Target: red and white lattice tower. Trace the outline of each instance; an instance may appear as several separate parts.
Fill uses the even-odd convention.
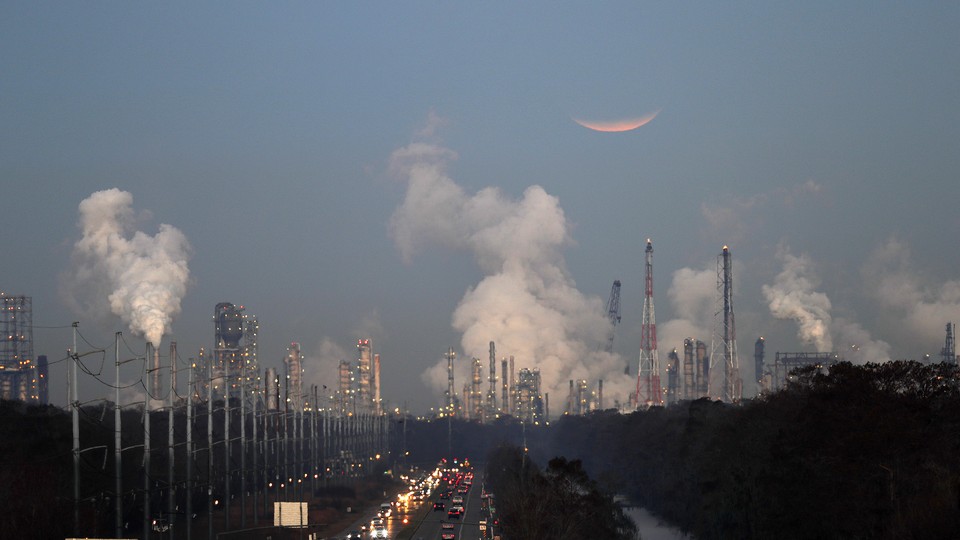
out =
[[[663,405],[660,381],[660,366],[657,348],[656,329],[653,296],[653,284],[652,261],[653,251],[651,239],[647,239],[645,254],[645,289],[642,315],[641,344],[636,395],[638,408]]]

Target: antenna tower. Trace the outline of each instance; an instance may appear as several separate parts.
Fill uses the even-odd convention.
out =
[[[955,324],[951,323],[947,323],[945,328],[946,332],[945,345],[941,352],[942,361],[949,364],[957,364],[958,362],[955,345]]]
[[[645,254],[645,289],[642,316],[641,339],[641,346],[636,394],[638,407],[663,406],[660,382],[660,367],[657,349],[656,330],[653,296],[653,285],[652,262],[653,251],[651,239],[647,239]]]
[[[722,251],[718,258],[717,268],[718,280],[718,299],[719,305],[715,317],[713,340],[711,349],[710,372],[711,386],[710,393],[723,401],[731,403],[740,403],[742,396],[742,381],[740,377],[736,343],[735,321],[732,300],[733,293],[731,256],[728,246],[723,246]],[[712,385],[717,363],[723,362],[723,379],[721,388],[717,389]]]

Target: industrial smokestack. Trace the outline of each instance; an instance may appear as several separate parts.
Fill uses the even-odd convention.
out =
[[[488,416],[492,417],[495,416],[497,408],[496,405],[496,358],[495,345],[494,341],[490,341],[489,348],[489,389],[487,399],[487,406]]]
[[[700,369],[698,365],[695,371],[693,339],[689,338],[685,338],[683,344],[683,375],[682,384],[683,390],[681,399],[688,400],[694,399],[696,392],[697,377],[700,377]]]
[[[698,378],[699,392],[699,397],[709,397],[709,381],[711,376],[710,369],[711,358],[706,351],[706,344],[702,341],[696,340],[696,357],[700,373],[702,373],[702,377]]]
[[[376,353],[374,356],[373,376],[374,394],[374,413],[378,415],[382,414],[381,392],[380,375],[380,354]]]
[[[147,388],[148,402],[153,400],[161,387],[160,378],[160,366],[159,347],[155,348],[152,343],[148,341],[146,344],[147,351],[147,355],[150,360],[151,371],[151,375],[148,379],[150,382],[150,387]]]
[[[514,357],[512,354],[509,358],[509,373],[510,405],[510,409],[515,415],[517,410],[517,404],[516,393],[517,391],[515,383],[515,370]]]
[[[754,354],[755,366],[755,379],[757,386],[757,393],[758,395],[762,393],[763,381],[763,375],[765,354],[764,337],[760,336],[755,343],[755,350]]]
[[[300,344],[293,341],[287,349],[288,353],[284,361],[287,371],[287,399],[290,406],[298,413],[303,413],[303,400],[302,375],[303,370]]]
[[[352,385],[351,368],[350,363],[346,360],[341,360],[338,369],[339,374],[338,381],[338,414],[343,415],[353,408],[351,406],[352,394]]]
[[[446,355],[447,363],[448,382],[447,401],[448,414],[452,413],[454,410],[455,390],[454,381],[454,362],[456,355],[452,347],[449,347]]]
[[[372,408],[373,401],[371,391],[371,356],[372,348],[369,339],[358,339],[358,348],[359,358],[358,362],[359,378],[358,382],[359,408],[361,412],[369,412]]]
[[[482,361],[478,358],[473,358],[472,373],[472,386],[470,394],[471,401],[470,405],[469,414],[472,419],[478,420],[482,420],[482,392],[481,388],[482,380]]]
[[[271,367],[266,369],[265,374],[265,393],[266,409],[269,411],[275,411],[279,410],[279,382],[276,369]]]
[[[501,404],[502,411],[506,414],[513,414],[509,406],[508,370],[508,363],[506,358],[501,359],[502,395]]]

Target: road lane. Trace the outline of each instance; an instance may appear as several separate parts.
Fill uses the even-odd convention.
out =
[[[446,487],[442,484],[429,501],[429,506],[438,501],[445,503],[444,511],[431,511],[419,525],[412,535],[413,540],[440,540],[443,532],[454,532],[456,540],[480,540],[479,523],[482,518],[481,509],[481,488],[479,479],[482,475],[482,471],[474,471],[476,484],[468,487],[467,492],[459,493],[456,486],[450,499],[441,499],[440,494]],[[458,518],[448,516],[448,511],[452,504],[452,498],[455,494],[463,497],[464,514]],[[443,529],[443,523],[453,524],[453,529]],[[460,486],[464,485],[462,480]]]

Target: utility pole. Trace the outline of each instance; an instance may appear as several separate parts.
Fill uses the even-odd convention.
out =
[[[143,527],[145,538],[149,536],[151,525],[151,461],[150,457],[151,450],[150,419],[152,393],[156,390],[153,386],[155,373],[150,376],[145,379],[146,391],[143,415],[143,425],[144,433],[143,456],[144,498]],[[147,342],[146,347],[146,366],[150,365],[154,358],[152,342]],[[150,373],[151,369],[148,368],[144,370]]]
[[[230,390],[231,376],[228,362],[221,353],[220,357],[222,362],[224,375],[223,384],[224,432],[223,436],[224,458],[224,488],[225,488],[223,505],[224,511],[224,531],[230,531],[230,506],[231,496],[230,483],[231,467],[230,408]]]
[[[247,448],[246,441],[246,394],[245,390],[247,381],[246,372],[246,356],[242,355],[240,361],[240,441],[241,463],[240,477],[241,529],[246,529],[246,503],[245,499],[246,491],[246,474],[247,476],[246,461]]]
[[[193,429],[194,425],[193,418],[194,382],[194,374],[196,367],[195,361],[191,359],[188,374],[187,410],[186,443],[186,478],[187,482],[186,499],[186,539],[191,540],[193,514],[192,512],[193,472],[192,468],[193,460]]]
[[[260,451],[258,448],[258,432],[257,421],[259,392],[259,382],[254,387],[253,395],[251,397],[252,408],[251,415],[252,441],[251,446],[253,450],[252,454],[253,460],[252,471],[253,469],[253,481],[255,487],[253,491],[253,520],[255,527],[258,523],[259,512],[258,509],[258,495],[263,485],[260,479],[259,459]],[[259,371],[256,378],[259,381]]]
[[[213,386],[212,359],[204,357],[207,365],[207,433],[208,474],[207,491],[208,525],[208,538],[213,538],[213,500],[212,495],[214,478],[213,475],[213,465],[214,461],[213,448]]]
[[[116,538],[123,538],[123,530],[122,492],[121,423],[119,370],[120,363],[119,354],[119,343],[121,332],[116,332],[115,337],[115,403],[114,405],[115,413],[114,417],[115,421],[115,534]]]
[[[168,485],[167,495],[168,497],[167,512],[167,524],[169,528],[170,538],[174,540],[174,526],[175,494],[174,471],[175,452],[174,429],[175,418],[174,407],[174,397],[176,393],[175,385],[176,383],[176,362],[177,350],[175,341],[171,341],[170,346],[170,375],[168,403]]]
[[[80,440],[78,410],[78,393],[77,364],[79,357],[77,353],[77,332],[78,322],[72,322],[73,334],[73,348],[70,355],[72,361],[70,366],[69,379],[69,400],[71,408],[72,418],[73,446],[74,503],[74,533],[79,536],[81,534],[79,528],[79,488],[80,480],[79,476],[80,460]]]

